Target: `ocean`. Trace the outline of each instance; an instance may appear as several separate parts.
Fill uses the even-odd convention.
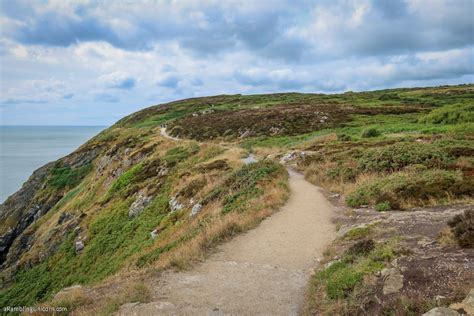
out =
[[[0,203],[4,202],[8,196],[17,191],[33,172],[33,171],[47,163],[58,159],[72,152],[82,144],[107,127],[101,126],[0,126]]]

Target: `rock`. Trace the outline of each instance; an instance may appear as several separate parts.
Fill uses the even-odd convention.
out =
[[[158,173],[158,176],[161,176],[159,177],[167,175],[169,171],[169,169],[165,167],[164,167],[160,168],[160,169]]]
[[[58,220],[57,225],[60,225],[72,218],[74,216],[71,214],[66,212],[61,214]]]
[[[90,291],[89,289],[84,287],[80,285],[75,285],[68,287],[61,290],[54,296],[53,301],[58,302],[65,301],[71,298],[71,296],[86,296]]]
[[[470,290],[470,291],[464,300],[460,303],[455,303],[450,306],[450,308],[457,310],[463,309],[468,315],[474,315],[474,288]]]
[[[425,316],[453,316],[460,315],[458,312],[452,309],[443,307],[436,307],[427,312],[422,315]]]
[[[196,204],[192,207],[192,209],[190,215],[191,217],[197,215],[202,208],[202,204],[198,203]]]
[[[248,130],[243,131],[239,131],[239,138],[244,138],[250,136],[251,132],[251,131],[247,129]]]
[[[76,253],[82,251],[84,248],[84,244],[82,240],[79,240],[75,242],[75,247]]]
[[[157,229],[153,230],[150,234],[151,238],[154,239],[158,236],[159,232],[159,231],[160,230]]]
[[[340,198],[340,194],[334,194],[330,196],[331,198],[336,199]]]
[[[111,158],[111,157],[107,155],[103,155],[99,160],[97,164],[97,171],[100,173],[102,173],[110,163],[112,159]]]
[[[176,198],[177,197],[172,197],[169,202],[169,206],[170,206],[172,212],[180,210],[184,207],[182,204],[180,204]]]
[[[404,278],[403,276],[398,269],[394,268],[388,268],[390,269],[385,268],[387,269],[383,269],[381,273],[384,280],[383,291],[383,295],[387,295],[399,292],[399,290],[403,288],[403,284]]]
[[[151,202],[152,198],[151,196],[147,196],[144,192],[143,190],[142,190],[138,192],[138,194],[137,199],[132,203],[129,209],[129,214],[128,212],[129,217],[135,217],[141,214],[145,207]]]
[[[297,155],[296,156],[296,152],[292,151],[288,153],[281,158],[280,161],[281,164],[285,164],[290,162],[296,159]]]

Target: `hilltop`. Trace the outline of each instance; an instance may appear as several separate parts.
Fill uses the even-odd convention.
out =
[[[474,118],[474,84],[428,88],[397,89],[328,95],[320,94],[283,93],[262,95],[226,95],[188,99],[149,107],[124,118],[96,136],[69,155],[36,170],[19,191],[8,198],[0,207],[0,249],[1,279],[0,306],[27,306],[35,304],[56,304],[79,312],[112,313],[128,302],[154,300],[149,281],[163,271],[188,269],[207,257],[215,246],[257,225],[285,205],[290,193],[286,165],[299,170],[308,181],[322,188],[337,210],[334,215],[339,234],[317,266],[306,295],[305,312],[309,314],[355,314],[391,312],[420,314],[438,305],[445,306],[460,302],[474,285],[473,270]],[[241,160],[251,154],[258,159],[252,164]],[[78,283],[77,291],[60,291]]]

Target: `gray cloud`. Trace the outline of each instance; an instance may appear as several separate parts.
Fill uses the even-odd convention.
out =
[[[180,82],[180,78],[178,76],[174,75],[170,75],[157,81],[157,85],[168,88],[176,89],[178,86]]]
[[[470,0],[439,0],[399,1],[366,0],[356,1],[336,0],[304,1],[275,0],[270,2],[247,0],[237,2],[221,1],[217,2],[105,1],[92,2],[52,0],[39,1],[19,0],[15,1],[0,1],[0,49],[2,72],[0,79],[2,90],[1,111],[8,122],[22,124],[21,119],[25,108],[33,109],[28,122],[61,116],[76,117],[96,123],[101,120],[108,123],[147,104],[170,101],[182,98],[228,93],[259,93],[289,91],[314,92],[341,92],[415,85],[454,84],[474,81],[474,22],[472,18],[474,2]],[[42,109],[50,114],[39,115]]]
[[[132,89],[135,85],[135,79],[130,77],[126,78],[124,78],[118,81],[111,84],[110,87],[119,89],[123,89],[127,90]]]

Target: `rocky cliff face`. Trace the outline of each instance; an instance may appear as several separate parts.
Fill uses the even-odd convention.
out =
[[[73,153],[55,162],[51,162],[36,170],[24,184],[19,191],[9,197],[4,203],[0,205],[0,220],[2,224],[0,227],[0,270],[6,273],[3,279],[8,282],[19,267],[19,260],[21,256],[31,248],[34,241],[36,227],[32,227],[34,223],[50,211],[63,197],[69,188],[68,185],[62,186],[49,186],[53,171],[60,166],[69,170],[77,170],[92,163],[102,148],[89,144],[82,147]],[[29,267],[41,260],[39,256],[23,263],[25,266]],[[51,247],[50,253],[55,250],[56,247]],[[43,258],[48,256],[48,253],[42,255]]]

